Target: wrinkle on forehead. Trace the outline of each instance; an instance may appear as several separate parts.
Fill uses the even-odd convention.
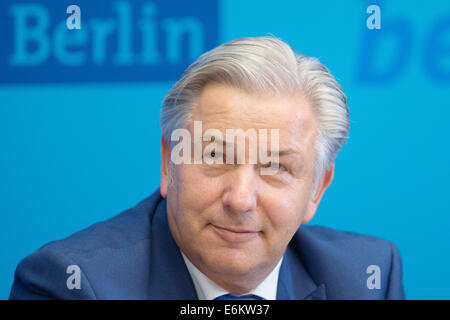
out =
[[[275,95],[271,93],[265,94],[251,94],[236,88],[219,84],[209,84],[198,98],[193,109],[192,120],[202,121],[203,131],[212,128],[225,132],[226,129],[241,129],[246,130],[252,128],[256,130],[261,129],[279,129],[280,139],[280,150],[284,144],[297,148],[303,149],[315,141],[317,134],[317,124],[311,105],[306,97],[301,93]]]

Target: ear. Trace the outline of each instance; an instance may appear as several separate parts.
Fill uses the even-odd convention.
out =
[[[169,170],[170,152],[169,147],[163,136],[161,138],[161,176],[160,189],[160,193],[163,198],[167,198],[168,186]]]
[[[324,193],[331,183],[334,177],[334,163],[329,170],[325,171],[318,185],[314,195],[312,199],[309,202],[306,215],[303,219],[302,223],[306,223],[310,221],[314,216]]]

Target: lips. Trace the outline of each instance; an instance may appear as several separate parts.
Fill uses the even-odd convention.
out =
[[[213,224],[211,225],[216,234],[217,234],[224,240],[230,242],[245,242],[257,237],[259,232],[253,230],[240,228],[230,227],[225,227],[214,225]]]

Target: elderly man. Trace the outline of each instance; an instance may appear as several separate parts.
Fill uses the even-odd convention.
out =
[[[48,244],[23,260],[16,269],[11,299],[37,299],[50,298],[73,299],[403,299],[400,253],[393,244],[377,238],[333,230],[325,227],[303,225],[312,219],[325,191],[333,179],[335,157],[348,135],[349,123],[346,99],[341,87],[327,69],[317,59],[295,54],[287,44],[273,37],[236,39],[205,53],[189,67],[165,98],[161,115],[161,183],[158,191],[134,207],[105,222],[96,224],[65,239]]]

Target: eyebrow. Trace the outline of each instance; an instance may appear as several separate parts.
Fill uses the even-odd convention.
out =
[[[219,139],[213,135],[206,135],[202,136],[202,143],[203,144],[208,142],[213,143],[225,145],[225,149],[226,148],[230,147],[229,148],[233,147],[234,149],[234,143],[228,142],[221,139]],[[205,138],[207,139],[206,141],[204,140]],[[211,139],[214,137],[214,140]]]
[[[302,156],[302,153],[298,151],[291,149],[286,149],[288,150],[284,150],[278,151],[278,156],[280,157],[295,154],[293,155],[298,155]]]
[[[208,136],[210,135],[205,135],[207,136],[202,136],[202,141],[203,143],[206,142],[211,142],[224,145],[231,147],[234,147],[234,143],[228,142],[221,139],[216,138],[214,135]],[[291,155],[293,154],[302,156],[302,153],[293,149],[287,149],[285,150],[275,151],[271,152],[271,156],[274,155],[278,155],[278,157],[286,156]],[[206,141],[203,140],[204,138],[209,139]],[[214,140],[212,141],[211,137],[214,137]]]

